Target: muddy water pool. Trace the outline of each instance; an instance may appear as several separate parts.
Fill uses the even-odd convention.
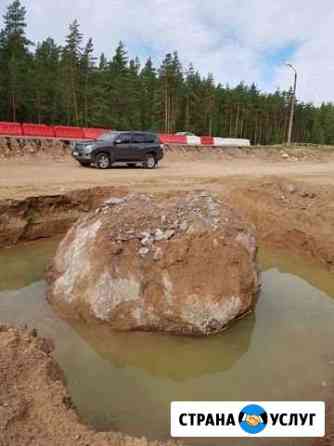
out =
[[[186,338],[144,333],[113,333],[107,329],[61,319],[47,303],[44,273],[47,263],[55,251],[58,239],[31,243],[0,251],[0,322],[36,327],[41,335],[54,338],[56,346],[55,356],[64,371],[71,396],[82,419],[99,430],[117,430],[138,436],[163,439],[169,437],[169,402],[175,400],[326,400],[334,383],[334,279],[332,274],[299,258],[260,250],[260,261],[263,272],[263,287],[255,313],[236,323],[223,334],[203,339]],[[313,444],[310,439],[251,440],[202,440],[186,440],[189,445],[290,445],[299,446]]]

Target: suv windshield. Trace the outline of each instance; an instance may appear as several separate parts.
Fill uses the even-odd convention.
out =
[[[115,132],[107,132],[109,133],[105,133],[98,137],[97,141],[110,141],[114,139],[117,135],[119,133]]]

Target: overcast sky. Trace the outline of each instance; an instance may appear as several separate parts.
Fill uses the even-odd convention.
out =
[[[254,82],[262,89],[270,91],[278,87],[288,89],[292,81],[292,73],[283,63],[287,60],[296,66],[300,75],[298,90],[298,97],[305,101],[334,101],[334,0],[321,0],[315,1],[306,0],[98,0],[21,0],[28,10],[28,36],[35,41],[42,40],[49,36],[62,43],[69,23],[77,18],[86,37],[93,37],[96,53],[104,52],[110,58],[119,40],[125,43],[131,57],[137,55],[143,60],[150,55],[158,63],[167,52],[178,50],[182,61],[186,66],[190,61],[204,75],[211,71],[217,81],[234,85],[242,81],[249,83]],[[0,13],[2,17],[9,0],[0,0]]]

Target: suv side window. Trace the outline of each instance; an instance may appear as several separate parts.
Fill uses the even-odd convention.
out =
[[[122,145],[123,144],[131,143],[131,134],[129,133],[125,133],[127,134],[120,134],[117,139],[121,141]]]
[[[144,134],[135,134],[134,133],[132,142],[135,143],[144,143],[146,142],[146,138]]]
[[[155,143],[156,138],[154,134],[146,134],[145,137],[145,143]]]

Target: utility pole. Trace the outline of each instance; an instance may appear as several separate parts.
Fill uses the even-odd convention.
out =
[[[295,67],[291,64],[287,63],[285,64],[294,71],[294,83],[292,95],[291,100],[290,116],[289,120],[288,137],[287,144],[290,145],[291,143],[292,137],[292,133],[294,117],[296,98],[297,78],[297,71]]]

